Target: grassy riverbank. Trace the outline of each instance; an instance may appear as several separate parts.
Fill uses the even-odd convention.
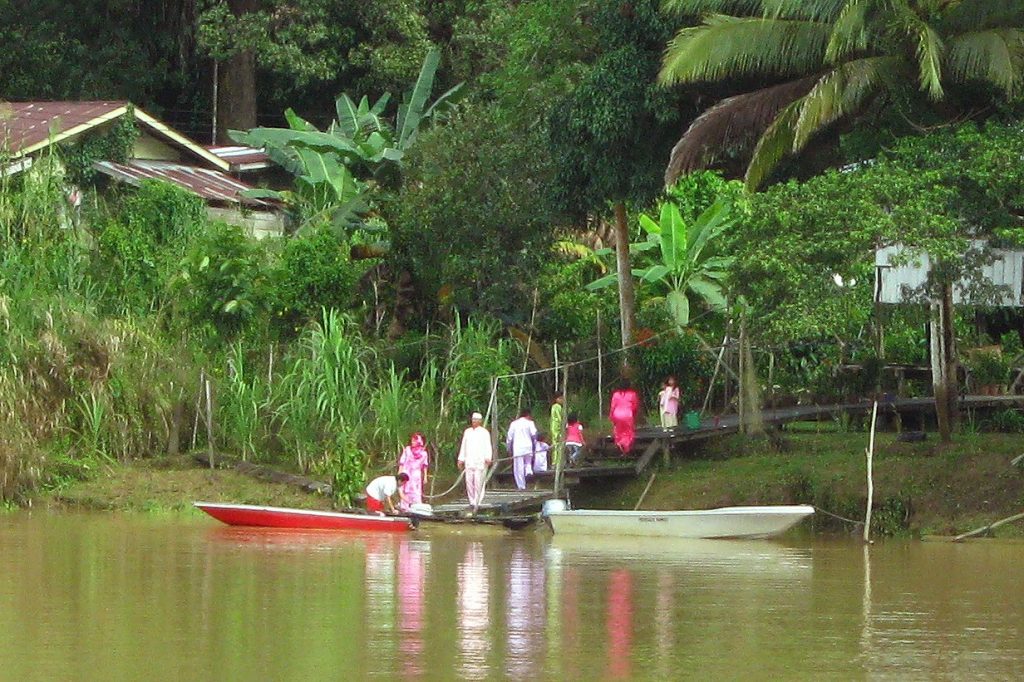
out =
[[[707,508],[726,505],[808,503],[845,517],[862,519],[866,496],[864,464],[865,433],[787,433],[781,450],[766,441],[730,437],[709,445],[693,458],[677,459],[668,467],[661,466],[642,506],[647,509]],[[1024,506],[1024,470],[1011,466],[1010,460],[1023,451],[1019,434],[961,434],[953,445],[943,446],[933,439],[917,443],[898,442],[894,434],[884,433],[877,437],[875,463],[875,529],[882,534],[955,534],[1019,512]],[[260,481],[231,470],[210,471],[186,456],[141,461],[131,466],[116,466],[99,471],[91,480],[67,483],[38,495],[33,504],[54,507],[139,511],[182,511],[191,509],[192,501],[202,499],[313,508],[330,508],[331,500],[287,486]],[[647,475],[627,483],[579,489],[573,501],[580,507],[632,508],[648,483]],[[814,523],[819,530],[839,530],[850,527],[820,514]],[[1024,535],[1021,524],[1000,528],[1000,536]],[[438,480],[437,491],[444,490],[451,481]]]
[[[660,470],[643,503],[645,509],[711,508],[725,505],[807,503],[851,519],[863,519],[866,496],[865,455],[867,433],[822,432],[786,433],[782,450],[764,440],[750,440],[735,436],[708,445],[696,459],[676,460],[670,468]],[[874,464],[875,504],[873,525],[877,532],[888,534],[951,534],[963,532],[1021,511],[1024,506],[1024,469],[1011,466],[1010,460],[1022,453],[1021,437],[1013,434],[960,434],[952,445],[942,446],[931,436],[925,442],[899,443],[893,433],[882,433],[877,436]],[[580,491],[575,502],[579,505],[633,508],[649,480],[649,475],[612,489]],[[847,529],[851,526],[818,514],[815,523],[817,529]],[[1024,529],[1019,525],[1000,528],[999,535],[1022,535]]]
[[[106,468],[88,480],[68,482],[44,492],[34,500],[33,506],[108,511],[155,512],[191,512],[193,502],[202,500],[306,508],[330,508],[332,503],[328,497],[308,493],[294,487],[262,481],[229,469],[209,470],[187,454],[139,461],[129,466],[116,465]]]

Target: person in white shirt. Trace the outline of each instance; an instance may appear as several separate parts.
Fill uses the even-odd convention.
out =
[[[511,422],[508,430],[506,443],[509,454],[513,459],[513,472],[516,485],[519,490],[524,490],[526,486],[526,477],[532,474],[532,464],[536,448],[538,432],[529,409],[524,409],[521,413],[519,418]]]
[[[458,467],[464,470],[467,495],[471,511],[475,514],[484,497],[485,480],[487,467],[491,464],[493,453],[493,446],[489,431],[482,426],[483,416],[478,412],[474,412],[471,417],[471,426],[464,431],[458,457]]]
[[[396,513],[396,508],[392,498],[397,494],[401,497],[402,493],[400,488],[409,478],[406,473],[400,473],[396,476],[380,476],[372,480],[365,489],[367,511],[382,514],[386,511],[390,513]]]

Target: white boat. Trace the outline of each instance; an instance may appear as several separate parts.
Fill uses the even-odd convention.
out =
[[[671,511],[564,510],[550,510],[546,517],[556,535],[599,535],[689,538],[738,538],[749,539],[773,537],[784,532],[814,512],[814,507],[806,505],[789,505],[785,506],[763,506],[729,507],[707,510]]]

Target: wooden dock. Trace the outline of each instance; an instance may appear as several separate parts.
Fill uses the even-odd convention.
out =
[[[557,498],[552,490],[522,490],[499,488],[490,488],[486,490],[483,502],[477,511],[479,516],[500,517],[514,517],[538,513],[546,500]],[[469,509],[469,502],[467,498],[461,498],[452,501],[433,505],[433,514],[440,517],[464,515]]]
[[[584,466],[563,470],[564,485],[571,487],[590,480],[628,478],[642,474],[660,453],[665,461],[673,454],[684,454],[693,445],[711,439],[737,433],[740,425],[738,415],[727,415],[720,418],[704,418],[698,428],[689,429],[684,426],[668,429],[650,425],[642,425],[637,428],[633,449],[627,456],[620,455],[610,436],[606,436],[592,443],[585,451]],[[806,405],[762,410],[762,421],[766,427],[783,428],[786,423],[837,419],[842,415],[869,416],[873,405],[872,401],[865,400],[853,403],[826,405]],[[879,400],[879,416],[884,418],[899,415],[901,419],[916,417],[918,426],[923,423],[924,417],[934,413],[935,401],[929,397]],[[966,396],[960,399],[961,410],[1024,407],[1024,395]],[[553,486],[554,472],[538,473],[530,480],[541,485]],[[497,472],[494,478],[507,483],[513,479],[510,467]]]

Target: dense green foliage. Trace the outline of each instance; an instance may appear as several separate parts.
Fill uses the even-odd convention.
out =
[[[95,182],[93,161],[124,159],[136,134],[131,122],[61,145],[24,174],[0,176],[0,427],[0,498],[155,452],[208,445],[323,475],[349,500],[369,473],[387,470],[411,430],[424,431],[447,467],[466,411],[487,409],[494,376],[548,369],[569,359],[569,408],[596,422],[596,386],[608,387],[617,374],[619,313],[614,293],[585,285],[615,277],[609,223],[614,204],[627,219],[637,293],[635,379],[650,400],[668,373],[678,376],[688,407],[708,401],[714,412],[733,409],[734,379],[715,362],[735,363],[737,330],[742,322],[759,379],[770,400],[831,400],[893,389],[882,364],[927,362],[924,309],[913,305],[874,309],[874,249],[897,243],[931,256],[938,266],[921,295],[978,271],[987,254],[964,254],[969,238],[989,238],[995,248],[1024,244],[1024,135],[1018,115],[1022,40],[1018,3],[675,0],[669,13],[653,0],[387,1],[358,4],[313,0],[173,0],[156,9],[138,2],[0,2],[0,96],[12,99],[128,99],[205,142],[211,116],[212,65],[253,53],[259,125],[236,138],[263,146],[290,174],[291,183],[256,190],[287,205],[297,227],[285,239],[254,242],[238,229],[210,220],[199,198],[158,182],[127,190]],[[1002,344],[1007,364],[1019,354],[1020,315],[960,307],[956,333],[962,346]],[[544,404],[555,384],[551,372],[500,382],[496,400],[504,422],[520,404]],[[692,172],[663,188],[663,171],[680,133],[690,127],[675,155],[693,169],[714,157],[726,173]],[[760,138],[746,191],[738,180],[751,148],[733,136],[739,129]],[[211,381],[213,433],[197,418],[206,408],[202,378]],[[81,209],[68,204],[72,185],[87,189]]]

